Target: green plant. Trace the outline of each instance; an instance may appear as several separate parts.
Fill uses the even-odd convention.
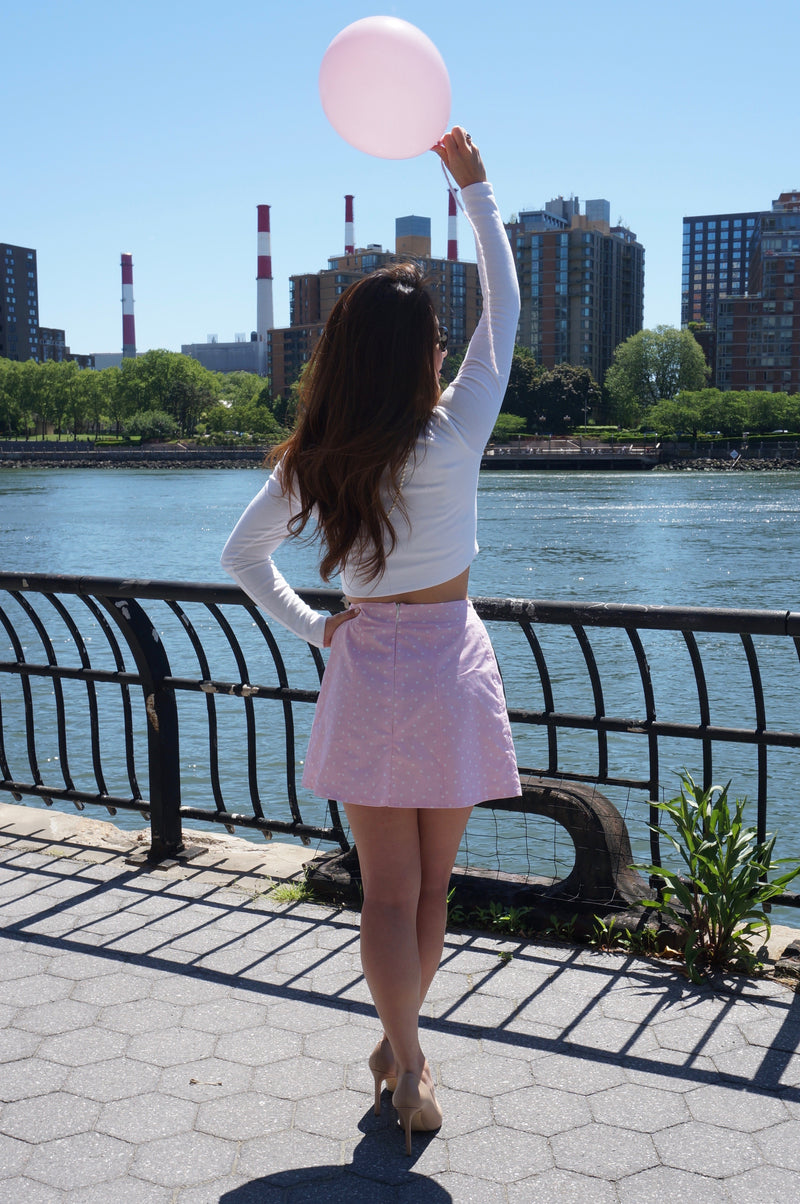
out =
[[[775,834],[760,842],[755,829],[744,825],[745,799],[734,801],[732,812],[728,802],[729,785],[701,790],[688,773],[683,775],[680,796],[656,806],[674,822],[675,836],[659,827],[686,864],[684,873],[658,866],[634,866],[641,872],[656,876],[660,881],[659,898],[642,902],[672,920],[684,942],[683,954],[690,979],[701,983],[713,969],[735,967],[753,971],[760,964],[748,941],[762,928],[768,937],[771,927],[765,907],[800,871],[800,865],[769,881],[768,876],[783,861],[773,861]]]
[[[600,916],[594,915],[594,928],[592,934],[589,938],[589,944],[597,949],[607,951],[621,948],[629,950],[631,942],[631,934],[629,929],[622,929],[617,926],[616,917],[612,915],[607,921]]]
[[[270,898],[280,903],[300,903],[317,901],[312,887],[306,881],[298,882],[287,881],[276,885],[269,893]]]
[[[498,957],[500,961],[503,965],[509,964],[513,959],[513,952],[506,950],[502,950],[498,952]]]
[[[577,923],[577,916],[573,916],[568,919],[562,919],[555,914],[551,914],[549,918],[550,922],[545,931],[544,935],[552,939],[561,941],[572,942],[575,938],[575,930]]]

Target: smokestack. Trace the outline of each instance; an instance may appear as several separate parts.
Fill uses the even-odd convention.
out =
[[[454,190],[449,187],[448,192],[449,201],[448,210],[448,232],[447,259],[454,261],[458,259],[457,235],[457,220],[456,199]]]
[[[258,205],[257,286],[257,337],[259,342],[267,342],[267,332],[274,327],[273,310],[273,285],[270,238],[270,205]]]
[[[353,205],[354,199],[353,195],[345,195],[345,241],[344,254],[353,254],[355,249],[354,242],[354,212]]]
[[[122,310],[122,352],[123,358],[136,358],[133,286],[133,270],[132,255],[127,253],[121,253]]]

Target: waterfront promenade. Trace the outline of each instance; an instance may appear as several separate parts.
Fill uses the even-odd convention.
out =
[[[774,981],[729,978],[715,992],[688,984],[675,965],[553,944],[505,941],[472,932],[448,934],[443,964],[425,1009],[424,1035],[446,1117],[440,1134],[416,1134],[409,1160],[386,1092],[381,1117],[373,1117],[366,1058],[378,1030],[359,969],[357,914],[269,897],[270,881],[295,875],[307,850],[274,842],[261,846],[209,836],[203,857],[182,867],[140,868],[125,860],[133,838],[112,825],[38,809],[0,805],[0,1198],[25,1204],[297,1204],[308,1201],[544,1204],[748,1201],[763,1204],[800,1197],[800,997]]]

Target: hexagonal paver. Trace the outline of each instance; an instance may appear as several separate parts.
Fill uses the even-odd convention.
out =
[[[487,1096],[498,1095],[522,1086],[530,1085],[532,1081],[530,1070],[526,1063],[510,1058],[495,1057],[484,1054],[472,1054],[450,1061],[443,1061],[440,1070],[441,1081],[444,1085],[464,1091],[470,1091]]]
[[[153,1092],[107,1103],[100,1114],[97,1123],[97,1130],[131,1143],[136,1144],[189,1131],[193,1128],[197,1107],[194,1103],[168,1095]]]
[[[744,1132],[755,1132],[780,1124],[788,1119],[788,1112],[785,1105],[779,1098],[756,1090],[746,1091],[732,1087],[710,1085],[701,1087],[686,1094],[684,1098],[692,1116],[697,1120]]]
[[[756,1141],[766,1160],[776,1166],[800,1172],[800,1121],[792,1120],[766,1129],[757,1135]]]
[[[163,1067],[173,1066],[210,1055],[213,1050],[215,1041],[212,1034],[180,1027],[159,1032],[143,1034],[131,1038],[128,1048],[128,1057]]]
[[[559,1169],[552,1169],[508,1186],[508,1204],[531,1204],[532,1200],[539,1204],[616,1204],[617,1197],[614,1185],[597,1178]],[[638,1204],[645,1204],[644,1197]]]
[[[19,1008],[27,1008],[67,997],[75,984],[71,980],[48,976],[39,976],[35,975],[0,982],[0,1003]]]
[[[34,1056],[40,1044],[41,1038],[39,1034],[26,1032],[22,1032],[15,1028],[6,1027],[0,1031],[0,1064],[8,1063]]]
[[[548,1137],[559,1132],[575,1129],[590,1122],[592,1118],[588,1104],[578,1094],[537,1086],[509,1092],[496,1097],[493,1102],[494,1115],[498,1124]]]
[[[800,1174],[780,1167],[761,1166],[726,1180],[726,1200],[734,1204],[754,1204],[761,1201],[788,1201],[800,1199]]]
[[[233,1144],[204,1133],[188,1132],[171,1137],[144,1143],[137,1148],[131,1168],[132,1173],[146,1180],[168,1187],[196,1184],[231,1173],[236,1150]]]
[[[216,1057],[251,1066],[265,1066],[271,1063],[298,1055],[304,1047],[304,1039],[302,1034],[283,1029],[274,1029],[267,1026],[261,1026],[255,1029],[242,1029],[235,1032],[226,1034],[218,1039],[215,1048]]]
[[[128,1039],[125,1035],[92,1028],[90,1034],[79,1030],[72,1031],[43,1039],[39,1049],[40,1055],[62,1065],[75,1067],[116,1058],[124,1053]]]
[[[508,1129],[498,1129],[492,1127],[448,1140],[451,1166],[458,1168],[459,1173],[485,1178],[503,1183],[510,1183],[528,1177],[536,1171],[550,1169],[554,1163],[547,1142],[543,1137]]]
[[[343,1067],[334,1063],[301,1056],[272,1064],[255,1073],[253,1079],[254,1084],[260,1080],[259,1086],[278,1098],[298,1100],[318,1093],[339,1088],[344,1084],[344,1072]]]
[[[291,1128],[295,1107],[294,1101],[275,1098],[264,1093],[249,1092],[236,1095],[235,1107],[227,1097],[204,1102],[199,1106],[195,1125],[196,1129],[227,1140],[238,1142]]]
[[[667,1049],[671,1049],[687,1053],[697,1053],[712,1057],[717,1054],[722,1054],[746,1045],[744,1039],[734,1024],[716,1025],[684,1016],[680,1016],[672,1019],[654,1023],[652,1029],[660,1047]]]
[[[219,1034],[225,1034],[240,1029],[248,1029],[266,1023],[267,1007],[262,1004],[240,1000],[221,1000],[198,1004],[185,1008],[183,1022],[184,1028]]]
[[[593,1122],[577,1131],[559,1133],[553,1136],[550,1141],[556,1165],[561,1168],[614,1181],[622,1177],[658,1164],[659,1159],[650,1136],[627,1129]]]
[[[662,1162],[675,1168],[690,1171],[702,1168],[703,1173],[715,1177],[729,1176],[746,1171],[760,1163],[760,1155],[754,1139],[749,1135],[698,1122],[687,1122],[653,1135],[653,1140]]]
[[[285,1187],[292,1183],[330,1177],[332,1167],[341,1166],[341,1142],[310,1134],[304,1135],[301,1141],[293,1140],[290,1131],[282,1131],[242,1143],[237,1163],[237,1172],[249,1179],[280,1174],[282,1183]],[[297,1172],[296,1176],[291,1175],[292,1170]]]
[[[154,1088],[159,1078],[159,1068],[122,1058],[118,1058],[83,1066],[70,1071],[64,1083],[65,1089],[77,1095],[104,1102],[137,1096]]]
[[[254,1072],[248,1067],[212,1057],[184,1064],[168,1067],[161,1071],[158,1091],[192,1101],[200,1102],[238,1094],[249,1090]]]
[[[700,1173],[699,1169],[691,1173],[670,1167],[660,1166],[628,1176],[621,1180],[617,1186],[620,1204],[659,1204],[663,1201],[685,1201],[700,1204],[727,1204],[730,1198],[723,1184]],[[754,1204],[769,1197],[749,1197],[748,1204]]]
[[[101,1006],[127,1003],[136,1000],[146,1002],[146,996],[140,979],[134,973],[114,972],[105,974],[77,984],[72,991],[72,998]]]
[[[553,1054],[540,1059],[534,1064],[533,1075],[537,1084],[586,1095],[620,1085],[626,1081],[626,1074],[617,1063]]]
[[[29,1140],[24,1140],[4,1134],[0,1134],[0,1166],[4,1177],[10,1177],[22,1173],[28,1163],[32,1150]]]
[[[38,1143],[92,1130],[99,1111],[99,1104],[62,1091],[9,1103],[4,1107],[0,1116],[0,1131],[14,1137],[28,1141],[34,1140]]]
[[[54,1034],[70,1032],[76,1029],[89,1029],[93,1023],[98,1010],[95,1006],[70,999],[64,999],[54,1002],[46,1003],[26,1009],[17,1018],[14,1026],[25,1031],[42,1034]]]
[[[168,1029],[179,1025],[183,1014],[183,1008],[157,1000],[148,999],[144,1001],[138,999],[131,1002],[104,1007],[99,1010],[96,1021],[97,1026],[108,1030],[132,1035]]]
[[[689,1113],[685,1101],[687,1097],[678,1093],[627,1083],[590,1096],[589,1103],[594,1119],[599,1122],[641,1132],[654,1132],[689,1119]]]
[[[45,1143],[34,1149],[26,1169],[28,1175],[55,1188],[69,1190],[100,1183],[106,1180],[120,1177],[127,1172],[133,1152],[129,1145],[102,1134],[82,1133]]]
[[[23,1061],[15,1061],[4,1066],[0,1078],[0,1101],[12,1102],[46,1094],[59,1090],[67,1074],[67,1069],[63,1066],[38,1057]]]

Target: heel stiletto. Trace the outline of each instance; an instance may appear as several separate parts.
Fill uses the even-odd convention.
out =
[[[374,1115],[380,1115],[381,1103],[381,1090],[383,1082],[386,1082],[387,1089],[393,1092],[396,1088],[397,1084],[395,1069],[395,1061],[387,1038],[383,1038],[371,1053],[368,1064],[374,1079]]]
[[[393,1096],[393,1104],[399,1116],[405,1135],[407,1155],[411,1155],[411,1131],[430,1131],[440,1128],[443,1119],[442,1111],[437,1102],[432,1088],[421,1082],[415,1074],[409,1072],[402,1075]]]

